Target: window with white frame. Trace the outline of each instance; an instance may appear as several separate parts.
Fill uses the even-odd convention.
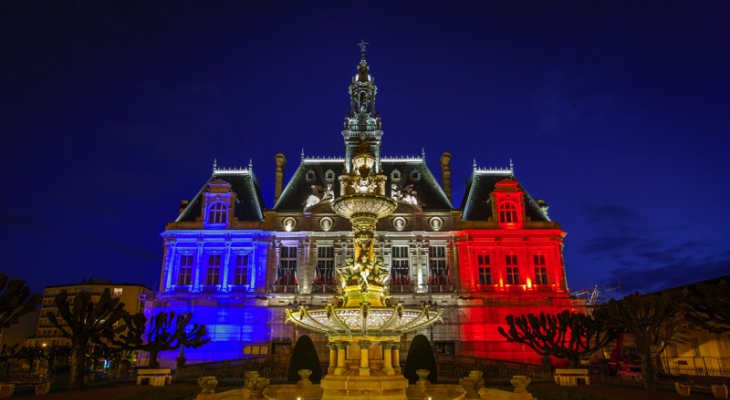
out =
[[[434,285],[449,284],[449,272],[446,257],[446,246],[429,246],[429,278],[428,280],[429,284]]]
[[[208,264],[206,281],[206,285],[220,285],[220,277],[221,255],[210,255]]]
[[[193,256],[191,255],[181,255],[180,259],[177,284],[180,285],[192,285],[192,278]]]
[[[319,246],[317,249],[317,262],[315,270],[314,281],[314,285],[330,285],[334,284],[334,247],[330,246]]]
[[[277,284],[282,285],[292,285],[297,284],[296,276],[297,260],[297,247],[288,247],[282,246],[280,250],[280,259],[278,275]]]
[[[477,255],[478,272],[479,282],[480,285],[492,285],[491,269],[490,260],[490,256],[485,254]]]
[[[408,246],[393,246],[391,254],[391,284],[398,285],[405,285],[410,284],[411,280],[410,279]]]
[[[517,209],[514,203],[508,202],[503,202],[499,207],[499,221],[502,223],[514,223],[518,222]]]
[[[234,285],[248,285],[248,268],[249,260],[248,255],[236,255],[236,261],[234,275]]]
[[[226,205],[222,202],[215,202],[209,207],[208,220],[208,224],[222,224],[227,222],[227,213],[228,209]]]

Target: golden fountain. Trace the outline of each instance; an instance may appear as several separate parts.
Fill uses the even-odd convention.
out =
[[[374,168],[376,160],[368,145],[363,142],[352,160],[353,166],[352,173],[340,176],[341,190],[340,196],[332,202],[334,212],[352,221],[354,253],[352,258],[347,258],[345,265],[338,268],[341,285],[341,293],[338,300],[339,305],[330,302],[325,308],[313,309],[301,305],[297,310],[287,310],[287,320],[312,331],[324,333],[328,337],[330,353],[330,365],[327,376],[321,380],[322,400],[344,399],[348,398],[390,400],[405,400],[408,383],[400,371],[400,338],[404,333],[432,325],[441,319],[443,311],[425,305],[422,309],[406,308],[402,304],[386,305],[389,297],[386,287],[389,275],[382,258],[374,256],[374,242],[377,220],[395,212],[397,202],[385,195],[386,176],[376,174]]]

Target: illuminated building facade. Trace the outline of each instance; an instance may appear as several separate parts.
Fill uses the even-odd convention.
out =
[[[329,158],[302,157],[291,179],[285,183],[285,156],[277,154],[274,207],[266,209],[253,168],[226,169],[215,166],[211,177],[191,201],[181,204],[179,217],[162,232],[165,248],[159,296],[150,305],[152,314],[159,311],[194,312],[194,321],[207,325],[212,343],[198,349],[185,350],[189,362],[235,359],[248,355],[286,352],[301,334],[296,326],[285,323],[285,309],[304,303],[318,307],[332,300],[340,286],[337,268],[353,255],[351,224],[332,210],[332,201],[344,193],[339,176],[351,172],[353,155],[364,145],[375,157],[374,173],[387,177],[385,194],[398,202],[396,212],[378,221],[375,251],[389,268],[388,287],[392,301],[415,307],[432,301],[445,310],[444,322],[420,331],[432,340],[438,352],[514,360],[538,361],[531,349],[507,343],[496,331],[509,314],[552,312],[577,307],[567,290],[562,253],[564,233],[558,224],[549,219],[545,202],[534,200],[517,181],[511,169],[481,169],[475,165],[461,205],[455,208],[451,201],[450,153],[440,156],[441,185],[426,165],[425,154],[414,157],[389,157],[381,154],[381,120],[375,111],[376,86],[363,55],[349,89],[351,106],[342,130],[346,154]],[[328,354],[325,336],[311,335],[324,361]],[[162,354],[163,362],[172,363],[176,354]],[[404,360],[410,340],[404,339]]]

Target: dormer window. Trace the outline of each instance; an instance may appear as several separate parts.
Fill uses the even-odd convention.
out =
[[[306,172],[305,178],[307,182],[311,182],[315,181],[316,177],[316,175],[314,171],[310,169],[310,170]]]
[[[509,202],[503,202],[499,207],[499,221],[502,223],[517,223],[518,221],[517,207],[513,203]]]
[[[398,169],[394,169],[391,173],[391,181],[395,182],[399,182],[401,179],[401,173]]]
[[[325,180],[328,182],[334,182],[335,178],[335,173],[334,171],[330,169],[331,170],[326,171],[325,176]]]
[[[227,223],[227,219],[228,209],[224,203],[220,202],[215,202],[210,206],[208,214],[208,224],[223,224]]]
[[[421,175],[419,170],[415,169],[413,170],[412,170],[410,174],[410,178],[411,180],[416,182],[420,180],[421,179]]]

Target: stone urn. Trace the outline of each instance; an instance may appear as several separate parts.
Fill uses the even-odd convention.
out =
[[[263,398],[263,392],[268,386],[270,382],[269,379],[257,376],[246,381],[246,387],[250,390],[251,394],[250,394],[249,398],[254,399],[259,398]]]
[[[258,378],[260,374],[256,371],[245,371],[244,374],[244,385],[241,392],[244,398],[248,398],[249,397],[251,393],[250,389],[246,386],[246,383],[250,380],[254,378]]]
[[[303,370],[298,370],[297,372],[300,377],[301,378],[299,382],[297,382],[297,387],[300,388],[308,388],[312,387],[312,383],[309,379],[312,373],[312,371],[308,369],[301,369]]]
[[[690,385],[686,385],[679,382],[675,382],[675,388],[678,394],[682,396],[688,396],[690,395],[691,387]]]
[[[510,381],[515,388],[514,393],[527,393],[527,386],[531,383],[531,379],[527,376],[519,375],[515,375]]]
[[[419,379],[416,383],[416,387],[420,390],[426,390],[426,389],[430,384],[431,383],[427,379],[430,373],[430,371],[426,369],[419,369],[415,372]]]
[[[202,389],[203,389],[200,394],[204,395],[211,394],[215,394],[214,389],[218,383],[215,376],[204,376],[197,379],[197,382]]]
[[[468,377],[462,378],[459,381],[460,384],[464,389],[466,391],[465,398],[481,398],[479,391],[483,386],[484,382],[482,378],[482,371],[471,371]]]

